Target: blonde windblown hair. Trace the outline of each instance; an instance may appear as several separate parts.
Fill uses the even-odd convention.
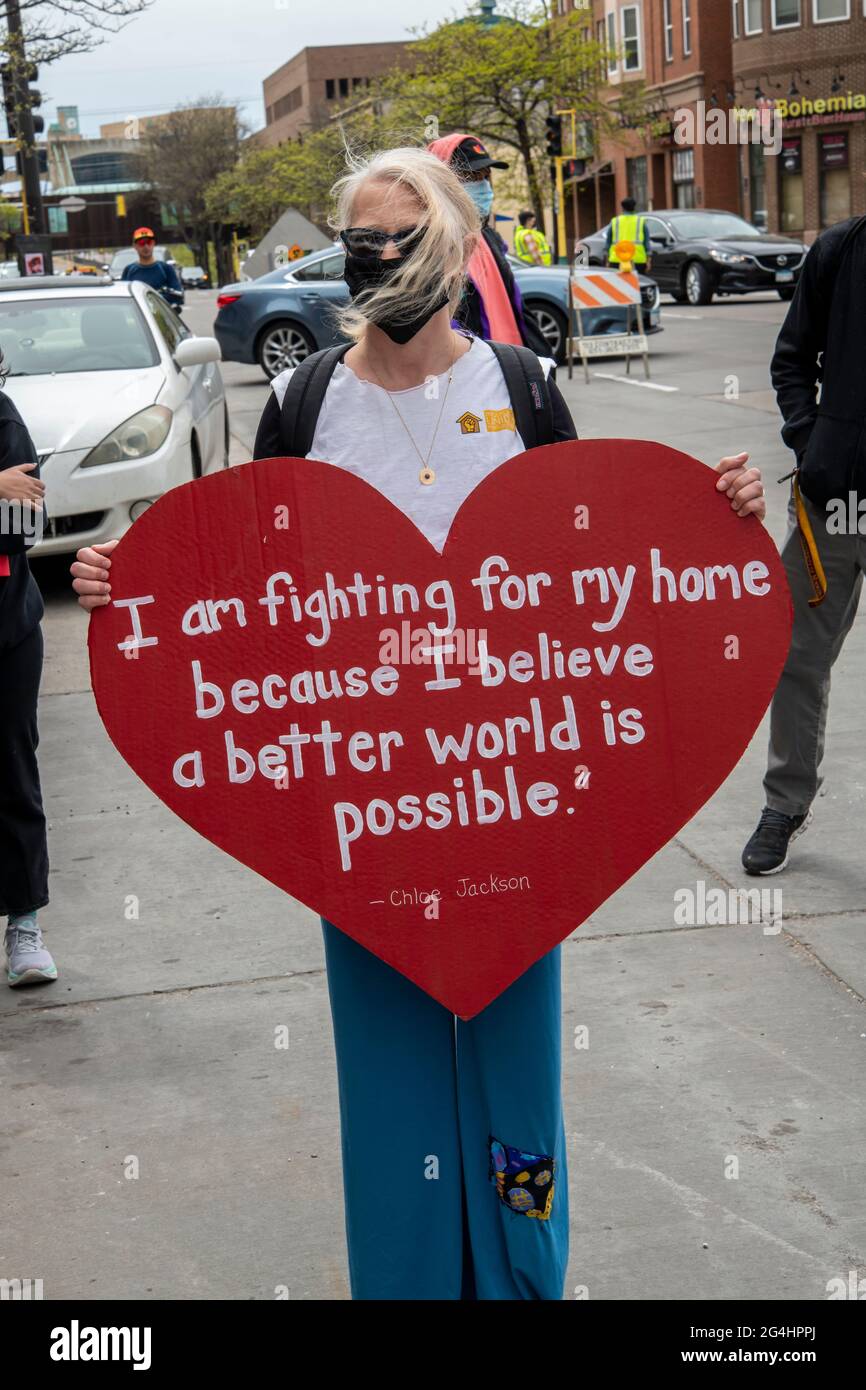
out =
[[[356,341],[362,336],[368,324],[386,320],[405,324],[428,311],[446,295],[453,317],[462,294],[466,266],[480,235],[478,211],[455,172],[437,157],[420,148],[404,147],[374,153],[370,158],[360,158],[347,151],[348,173],[338,180],[331,191],[337,202],[330,226],[338,232],[353,225],[352,208],[360,188],[369,182],[399,186],[411,193],[420,205],[415,225],[424,228],[424,234],[400,268],[385,283],[365,291],[337,315],[338,326],[346,336]]]

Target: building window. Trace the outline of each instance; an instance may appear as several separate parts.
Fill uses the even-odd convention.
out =
[[[664,26],[665,58],[670,63],[673,59],[673,32],[672,9],[672,0],[664,0]]]
[[[779,167],[780,189],[780,231],[785,232],[803,231],[805,222],[804,199],[804,185],[802,169],[802,136],[789,136],[783,138]]]
[[[333,100],[335,97],[335,83],[334,79],[327,79],[325,83],[326,91],[326,100]]]
[[[762,231],[766,231],[768,226],[766,187],[766,163],[763,144],[750,142],[748,146],[749,160],[750,202],[751,222]]]
[[[607,46],[608,52],[607,61],[609,74],[615,74],[618,70],[618,64],[616,51],[617,45],[616,22],[616,14],[613,12],[609,12],[606,17],[607,31]]]
[[[846,20],[850,19],[850,0],[813,0],[813,22],[820,23]]]
[[[272,119],[277,120],[294,110],[298,109],[302,103],[302,88],[299,86],[284,96],[278,99],[271,109]]]
[[[750,216],[748,167],[747,162],[749,145],[738,144],[739,213],[748,220]]]
[[[763,22],[763,0],[744,0],[744,18],[745,32],[747,36],[762,32]]]
[[[732,0],[732,34],[734,39],[738,39],[740,35],[739,8],[739,0]]]
[[[694,152],[692,148],[674,151],[672,158],[672,176],[674,187],[674,199],[676,207],[682,209],[696,208],[695,184],[694,179]]]
[[[64,235],[68,235],[69,230],[67,209],[54,205],[48,205],[46,210],[48,215],[48,230],[50,234]]]
[[[640,46],[640,11],[637,5],[622,8],[622,25],[624,60],[624,71],[638,71],[642,66]]]
[[[843,131],[819,135],[820,175],[820,211],[821,227],[826,228],[846,219],[851,215],[851,195],[848,141],[848,133]]]
[[[132,182],[141,176],[137,173],[138,156],[116,151],[98,151],[92,153],[70,158],[69,162],[74,183],[79,185],[90,184],[106,184],[118,182]]]
[[[801,22],[801,5],[800,0],[772,0],[772,29],[778,29],[799,26]]]
[[[683,51],[685,55],[691,55],[691,0],[682,0]]]
[[[639,209],[646,208],[648,199],[647,178],[647,156],[640,156],[626,159],[626,171],[628,195],[634,199]]]
[[[347,97],[349,93],[349,85],[348,78],[341,77],[338,81],[338,89],[340,97]]]

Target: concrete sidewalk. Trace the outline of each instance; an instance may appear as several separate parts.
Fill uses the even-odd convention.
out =
[[[0,1276],[43,1278],[45,1298],[271,1299],[283,1284],[294,1298],[347,1298],[335,1073],[318,919],[194,834],[140,784],[109,744],[86,686],[85,618],[59,593],[49,606],[41,760],[51,824],[52,902],[43,923],[61,972],[57,985],[26,991],[0,990],[3,1223]],[[764,885],[783,890],[783,930],[772,936],[759,925],[686,927],[674,922],[674,893],[681,888],[755,886],[739,870],[739,853],[760,809],[765,730],[709,806],[565,944],[564,1079],[571,1168],[572,1254],[566,1297],[585,1285],[592,1299],[825,1299],[828,1280],[866,1274],[863,1070],[866,1063],[866,890],[863,849],[866,797],[862,691],[866,672],[866,626],[861,618],[847,643],[834,688],[825,792],[788,872]],[[766,390],[766,361],[781,306],[757,302],[678,314],[654,349],[654,380],[679,386],[676,395],[603,379],[564,385],[584,436],[621,434],[662,439],[708,459],[749,447],[772,479],[791,467]],[[781,532],[786,489],[769,485],[774,535]],[[725,362],[737,362],[742,398],[725,399]],[[290,1029],[287,1051],[273,1045],[279,1026]],[[573,1045],[580,1026],[589,1029],[588,1049]]]

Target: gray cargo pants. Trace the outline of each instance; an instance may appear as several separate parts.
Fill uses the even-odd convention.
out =
[[[791,816],[805,814],[822,784],[819,770],[823,757],[831,672],[856,615],[866,564],[866,534],[830,534],[827,529],[827,515],[803,498],[827,580],[827,593],[820,606],[808,607],[812,591],[801,548],[792,496],[788,512],[788,533],[781,553],[792,595],[794,615],[791,647],[772,703],[768,765],[764,785],[767,806]]]

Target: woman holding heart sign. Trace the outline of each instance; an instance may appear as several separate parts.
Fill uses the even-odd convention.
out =
[[[538,961],[479,1015],[462,1020],[332,924],[323,924],[339,1078],[346,1221],[353,1297],[378,1300],[561,1299],[568,1252],[566,1157],[560,1089],[561,1036],[559,947]],[[346,277],[353,299],[341,318],[349,344],[314,354],[295,370],[275,377],[256,440],[255,457],[306,456],[355,472],[399,507],[441,553],[453,516],[476,486],[501,464],[535,445],[576,437],[569,412],[544,363],[524,347],[484,342],[453,323],[479,234],[478,209],[453,169],[426,151],[400,148],[354,163],[338,185],[336,226],[346,250]],[[761,478],[742,455],[721,461],[717,485],[739,515],[764,514]],[[82,605],[90,609],[110,601],[110,546],[82,550],[72,570]],[[419,915],[418,930],[436,928]]]

